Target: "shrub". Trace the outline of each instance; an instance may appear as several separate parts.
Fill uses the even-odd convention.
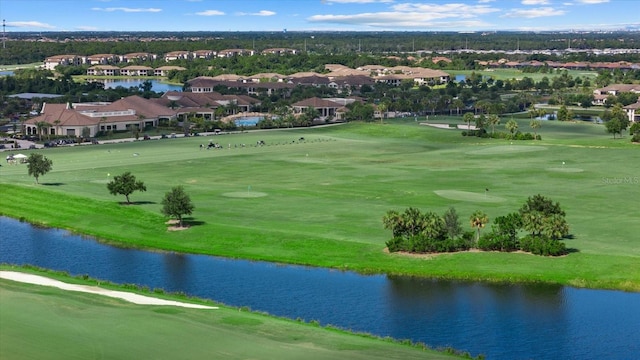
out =
[[[400,236],[398,236],[394,237],[385,243],[389,251],[390,252],[405,251],[407,250],[407,246],[405,243],[404,238]]]
[[[539,236],[534,236],[528,235],[520,240],[520,246],[521,250],[537,255],[550,256],[558,256],[567,254],[567,250],[565,244],[559,240],[553,239],[547,237]]]

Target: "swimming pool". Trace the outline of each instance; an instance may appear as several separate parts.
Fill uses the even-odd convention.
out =
[[[264,117],[258,116],[255,116],[251,117],[243,117],[235,119],[234,122],[237,126],[256,126],[258,122],[264,119]]]

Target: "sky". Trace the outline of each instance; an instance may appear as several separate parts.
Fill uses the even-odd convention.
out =
[[[46,0],[0,0],[0,18],[5,20],[5,32],[88,31],[331,31],[456,31],[460,32],[481,31],[592,31],[629,29],[640,30],[640,1],[636,0],[387,0]]]

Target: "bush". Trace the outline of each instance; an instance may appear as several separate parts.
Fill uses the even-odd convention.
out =
[[[400,236],[397,236],[386,242],[386,246],[387,246],[389,252],[405,251],[407,250],[406,245],[404,241],[404,238]]]
[[[567,254],[567,250],[565,244],[561,241],[545,237],[539,236],[534,236],[528,235],[520,240],[520,249],[526,252],[529,252],[536,255],[551,256],[558,256]]]
[[[634,134],[632,138],[631,139],[632,142],[640,143],[640,134]]]
[[[518,240],[512,237],[505,234],[500,234],[495,232],[491,232],[482,236],[478,241],[477,247],[482,250],[489,251],[503,251],[507,252],[514,251],[518,249]]]

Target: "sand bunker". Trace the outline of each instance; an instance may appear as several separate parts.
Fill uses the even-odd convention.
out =
[[[0,278],[15,281],[33,284],[37,285],[54,287],[65,290],[96,294],[121,299],[132,303],[144,305],[155,305],[174,306],[201,309],[219,309],[215,307],[208,306],[161,299],[151,297],[127,292],[110,290],[94,286],[71,284],[36,275],[18,272],[6,271],[0,271]]]
[[[504,198],[497,196],[490,195],[489,193],[479,193],[463,191],[455,190],[437,190],[433,191],[439,196],[449,199],[453,200],[473,202],[497,203],[507,201]]]

